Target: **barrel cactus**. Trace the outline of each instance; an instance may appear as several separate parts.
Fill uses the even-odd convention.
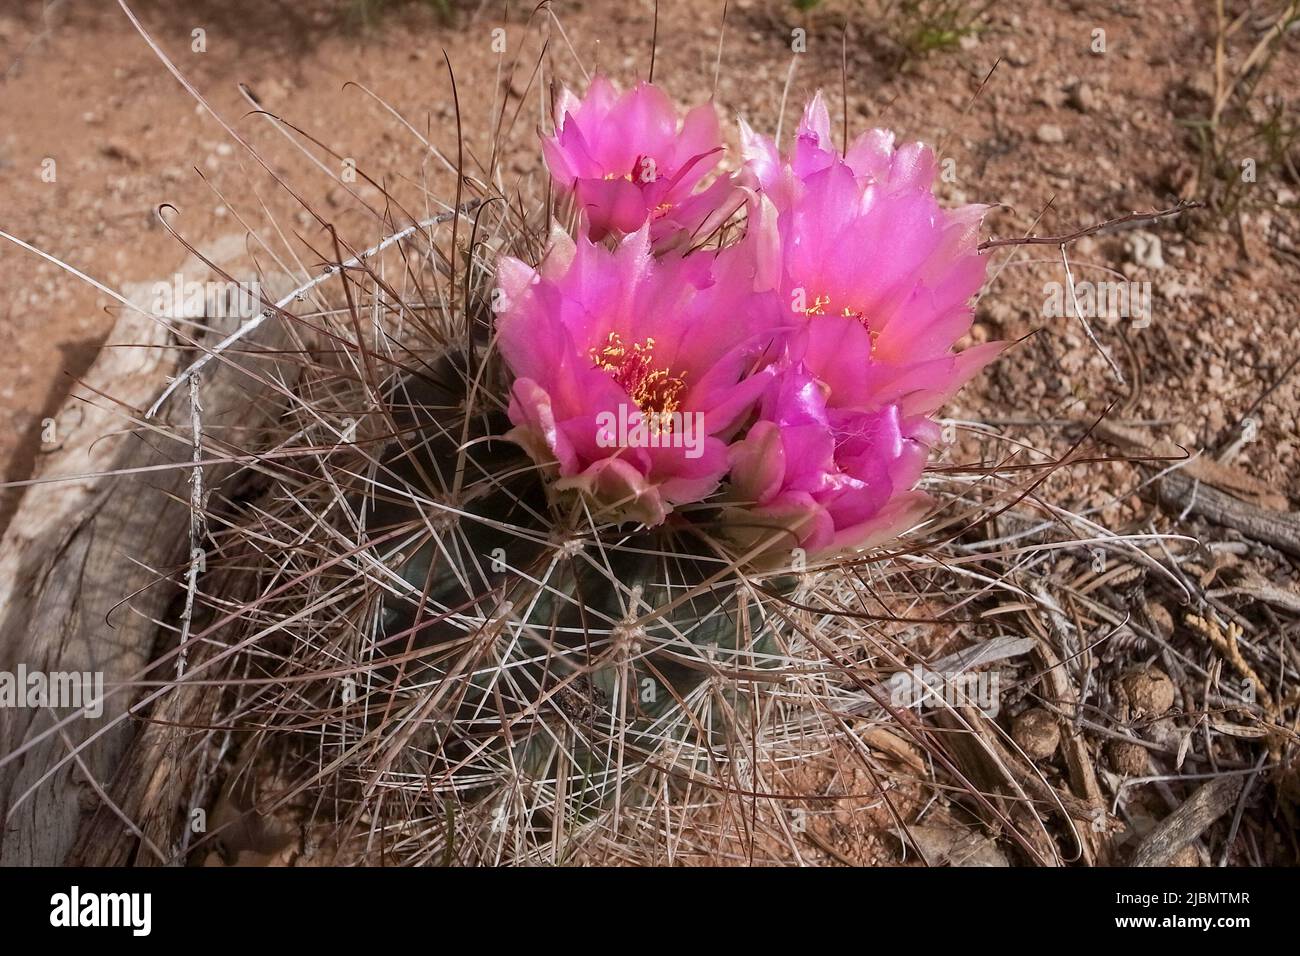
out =
[[[788,152],[744,126],[739,168],[715,172],[725,153],[712,104],[679,116],[666,95],[647,83],[622,93],[598,77],[583,96],[559,94],[553,130],[541,143],[558,202],[529,216],[491,190],[333,271],[288,331],[304,359],[298,380],[283,386],[283,435],[260,455],[265,485],[226,515],[219,561],[255,575],[259,595],[238,607],[228,668],[228,721],[280,745],[288,799],[335,823],[340,844],[405,863],[670,862],[780,793],[771,777],[824,745],[811,730],[838,724],[838,703],[861,692],[862,630],[886,616],[862,609],[863,580],[883,548],[924,519],[934,503],[917,486],[938,432],[935,410],[997,353],[997,345],[956,352],[985,270],[974,240],[983,209],[942,210],[933,197],[934,155],[877,129],[836,152],[821,97],[812,100]]]

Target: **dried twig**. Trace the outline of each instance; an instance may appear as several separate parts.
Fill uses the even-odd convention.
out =
[[[1274,547],[1290,555],[1300,557],[1300,516],[1293,512],[1271,511],[1245,502],[1175,471],[1171,471],[1158,482],[1160,503],[1174,515],[1197,514],[1214,523],[1237,531],[1251,539]]]
[[[1201,202],[1190,200],[1184,200],[1174,207],[1154,212],[1135,212],[1086,227],[1067,234],[1055,236],[1030,236],[1015,238],[991,239],[978,244],[979,251],[1007,246],[1032,245],[1038,244],[1055,245],[1066,244],[1088,236],[1104,232],[1121,225],[1152,222],[1176,216],[1191,209],[1203,207]]]
[[[1093,434],[1109,443],[1130,451],[1136,451],[1177,464],[1177,471],[1189,478],[1241,495],[1248,496],[1265,509],[1284,510],[1288,500],[1269,485],[1239,468],[1218,461],[1206,455],[1189,456],[1188,450],[1168,440],[1151,438],[1140,431],[1103,419],[1093,427]],[[1080,426],[1089,426],[1092,422],[1080,422]]]
[[[1198,788],[1189,799],[1165,819],[1138,845],[1129,864],[1136,867],[1167,866],[1180,851],[1196,839],[1235,804],[1244,784],[1244,778],[1238,773],[1215,778]]]

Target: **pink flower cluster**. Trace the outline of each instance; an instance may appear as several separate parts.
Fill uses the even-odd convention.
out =
[[[931,191],[937,168],[932,151],[920,144],[896,145],[890,132],[871,129],[854,140],[842,156],[834,147],[821,94],[809,103],[787,153],[741,122],[742,165],[732,174],[715,174],[725,152],[713,104],[698,106],[681,119],[664,93],[646,82],[623,94],[597,76],[581,100],[566,90],[558,99],[553,134],[542,141],[545,158],[558,189],[571,199],[578,224],[575,237],[557,227],[539,267],[505,256],[498,266],[498,344],[512,377],[509,433],[549,475],[553,491],[583,494],[596,519],[660,524],[672,511],[697,503],[717,509],[732,540],[826,555],[885,541],[917,522],[930,505],[916,485],[938,434],[931,415],[999,351],[998,344],[953,351],[972,321],[971,300],[986,276],[977,236],[985,206],[941,209]]]

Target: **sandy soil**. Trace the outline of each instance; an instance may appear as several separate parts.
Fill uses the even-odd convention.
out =
[[[956,181],[946,184],[949,199],[1001,204],[989,225],[1002,236],[1025,230],[1041,212],[1039,232],[1062,231],[1129,211],[1166,205],[1196,159],[1184,121],[1204,105],[1213,71],[1209,6],[1190,2],[1066,4],[1033,1],[994,17],[980,34],[899,74],[876,55],[873,36],[853,22],[847,36],[848,120],[854,131],[875,123],[945,146]],[[161,65],[115,4],[22,2],[0,17],[0,170],[5,184],[0,226],[115,288],[169,276],[185,252],[157,221],[157,206],[172,204],[174,228],[199,245],[239,228],[220,191],[254,214],[259,198],[282,212],[284,195],[249,195],[247,159]],[[460,80],[466,137],[481,136],[500,58],[491,50],[492,13],[446,25],[424,8],[400,6],[366,29],[340,3],[228,3],[199,1],[182,4],[139,3],[137,12],[195,86],[247,136],[261,131],[237,85],[378,174],[409,176],[421,167],[418,144],[349,82],[363,84],[447,144],[453,118],[441,49],[447,47]],[[1145,373],[1142,390],[1127,404],[1131,417],[1166,421],[1170,437],[1194,448],[1221,441],[1284,369],[1298,347],[1295,213],[1276,208],[1244,220],[1239,235],[1212,232],[1193,243],[1176,231],[1163,231],[1162,270],[1135,264],[1122,236],[1077,246],[1080,279],[1094,263],[1153,281],[1153,323],[1131,339]],[[5,284],[0,309],[11,342],[0,357],[0,457],[8,479],[24,478],[41,446],[41,421],[59,405],[71,379],[84,370],[113,319],[111,302],[60,270],[6,244],[0,251]],[[1043,283],[1063,278],[1050,246],[998,272],[981,309],[984,336],[1012,338],[1042,328],[987,384],[1004,417],[1068,418],[1130,396],[1074,323],[1042,317]],[[775,0],[742,0],[732,5],[716,98],[724,113],[770,123],[780,101],[794,26],[810,30],[791,85],[791,103],[823,85],[840,106],[840,29],[834,5],[807,18]],[[562,10],[566,33],[583,59],[628,80],[649,65],[650,4],[574,3]],[[712,86],[720,17],[696,4],[664,4],[655,78],[685,97]],[[1296,392],[1287,380],[1258,408],[1259,442],[1242,447],[1240,462],[1289,495],[1296,494]],[[1295,184],[1266,169],[1255,188],[1263,200],[1295,199]],[[1296,58],[1290,54],[1273,70],[1281,90],[1300,79]],[[285,159],[273,133],[256,140],[276,160]],[[1106,30],[1107,53],[1091,52],[1092,30]],[[984,75],[1002,59],[980,99],[966,110]],[[206,50],[191,50],[195,29],[205,30]],[[0,524],[14,505],[12,492],[0,504]],[[1103,330],[1103,343],[1118,352],[1115,330]],[[536,159],[522,155],[517,172],[530,172]],[[42,178],[52,159],[56,181]]]
[[[1136,210],[1159,209],[1197,192],[1195,140],[1185,121],[1205,113],[1213,86],[1213,5],[1191,0],[1084,2],[1029,0],[994,11],[979,33],[897,70],[865,22],[851,19],[844,41],[848,102],[841,96],[841,3],[804,15],[778,0],[737,0],[731,4],[715,95],[722,114],[773,127],[791,65],[791,30],[807,29],[807,52],[797,56],[788,96],[793,105],[821,86],[854,132],[878,124],[938,145],[953,174],[943,186],[946,201],[992,203],[992,234],[1060,233]],[[1048,422],[1095,417],[1114,402],[1126,420],[1149,423],[1153,434],[1211,454],[1237,441],[1232,462],[1293,502],[1300,497],[1300,395],[1289,365],[1300,353],[1299,184],[1281,168],[1261,168],[1242,216],[1125,231],[1081,241],[1071,251],[1075,279],[1122,276],[1153,285],[1149,326],[1099,320],[1097,337],[1126,373],[1123,383],[1074,319],[1044,317],[1045,284],[1065,279],[1056,246],[998,253],[972,338],[1026,339],[949,410],[952,417],[1027,423],[1023,437],[1062,448],[1064,441]],[[164,68],[115,3],[9,3],[0,17],[0,227],[116,289],[171,276],[187,252],[158,220],[157,207],[169,203],[171,226],[198,247],[240,230],[244,218],[265,230],[264,203],[281,227],[319,244],[323,234],[291,197],[274,185]],[[239,87],[418,203],[422,186],[439,180],[419,140],[358,87],[371,89],[444,149],[454,149],[455,122],[444,48],[456,73],[467,143],[485,143],[501,59],[490,47],[497,5],[446,22],[421,5],[399,5],[367,28],[333,2],[140,2],[135,11],[190,81],[322,214],[363,226],[363,215],[250,106]],[[42,450],[42,421],[56,409],[113,324],[116,305],[64,271],[0,242],[0,317],[8,339],[0,355],[0,475],[20,481]],[[569,43],[587,66],[598,65],[625,82],[644,75],[649,63],[652,3],[556,3],[566,38],[556,69],[580,77]],[[687,101],[713,90],[722,4],[669,1],[661,13],[654,79]],[[1106,503],[1126,485],[1123,465],[1054,478],[1059,495],[1080,505]],[[1292,36],[1260,96],[1300,88],[1298,40]],[[1124,496],[1105,507],[1101,520],[1114,527],[1138,519],[1146,506]],[[505,160],[512,177],[539,173],[537,153],[521,151]],[[0,529],[21,492],[0,492]],[[1271,576],[1288,586],[1295,570],[1282,561]],[[1105,53],[1092,49],[1097,29],[1105,30]],[[204,30],[205,50],[193,50],[193,30]]]

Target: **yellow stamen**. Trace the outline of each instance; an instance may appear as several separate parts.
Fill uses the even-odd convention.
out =
[[[655,340],[648,336],[644,341],[625,345],[619,333],[611,330],[604,346],[590,348],[589,353],[596,367],[606,371],[629,395],[646,418],[658,418],[661,427],[671,427],[671,415],[679,410],[681,397],[686,388],[685,375],[675,377],[667,368],[655,368],[653,354]]]
[[[872,329],[864,311],[845,305],[838,314],[843,317],[855,319],[867,329],[871,336],[873,353],[879,334],[877,330]],[[803,314],[810,317],[830,315],[831,297],[827,295],[817,295],[813,300],[812,305],[803,309]]]
[[[829,306],[831,301],[829,296],[822,295],[818,295],[811,306],[804,309],[804,314],[811,316],[820,316],[826,314],[826,307]]]

